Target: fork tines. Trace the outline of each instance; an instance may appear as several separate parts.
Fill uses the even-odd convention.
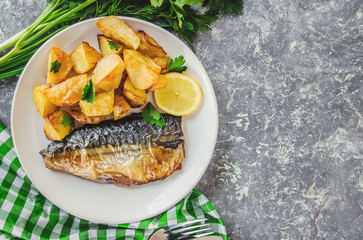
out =
[[[197,238],[213,234],[214,233],[210,231],[211,229],[210,224],[206,223],[207,219],[205,218],[203,219],[198,219],[182,223],[169,226],[164,228],[165,229],[168,236],[167,240],[168,239],[186,239]],[[188,226],[191,225],[193,226]]]

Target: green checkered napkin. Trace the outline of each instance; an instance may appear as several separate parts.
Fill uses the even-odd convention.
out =
[[[10,133],[0,121],[0,239],[12,239],[16,238],[29,239],[143,239],[148,239],[151,233],[161,227],[197,218],[208,218],[212,229],[217,235],[222,236],[227,239],[224,223],[206,197],[194,190],[176,205],[167,211],[152,218],[130,224],[110,225],[90,222],[71,215],[55,206],[38,191],[26,175],[19,162],[13,146],[12,139]]]

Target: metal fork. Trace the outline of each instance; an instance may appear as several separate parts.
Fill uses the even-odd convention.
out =
[[[207,218],[202,218],[204,219],[198,219],[178,224],[168,226],[161,228],[150,236],[149,240],[174,240],[190,239],[197,238],[210,235],[214,233],[211,231],[211,228],[207,222],[206,224]],[[196,224],[196,223],[200,223],[201,224]]]

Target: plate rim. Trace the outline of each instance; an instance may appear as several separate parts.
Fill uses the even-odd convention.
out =
[[[88,23],[104,17],[91,18],[74,24],[64,29],[53,36],[46,41],[42,45],[32,56],[27,63],[18,79],[12,100],[11,115],[11,130],[14,147],[19,161],[24,171],[32,183],[36,188],[46,199],[59,208],[72,215],[89,221],[108,224],[120,224],[136,222],[153,217],[165,211],[166,211],[179,202],[188,194],[192,191],[199,182],[205,173],[207,168],[210,164],[215,148],[218,134],[219,126],[218,108],[217,101],[213,86],[209,77],[201,61],[197,56],[183,40],[177,37],[172,33],[150,22],[132,17],[118,16],[117,17],[126,21],[135,22],[139,24],[145,24],[151,27],[168,34],[173,40],[181,42],[186,48],[189,53],[193,54],[200,63],[202,67],[201,70],[207,78],[206,84],[212,94],[212,99],[213,103],[211,105],[215,113],[213,117],[216,124],[215,132],[212,139],[213,145],[212,151],[208,155],[208,164],[205,164],[195,183],[191,184],[187,191],[182,194],[168,205],[153,213],[142,217],[135,217],[129,221],[101,221],[98,219],[82,215],[68,209],[64,209],[61,204],[53,200],[53,198],[48,194],[44,194],[44,189],[40,189],[34,184],[33,177],[29,175],[28,171],[23,167],[23,163],[21,159],[18,155],[18,147],[17,140],[14,138],[16,130],[14,128],[14,114],[16,111],[15,107],[16,97],[18,94],[20,85],[23,81],[25,72],[28,70],[30,64],[39,52],[43,50],[46,47],[47,43],[58,37],[62,33],[80,25]]]

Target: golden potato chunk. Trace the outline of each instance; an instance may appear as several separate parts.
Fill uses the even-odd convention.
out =
[[[95,95],[95,98],[93,103],[89,103],[85,101],[80,101],[80,103],[81,111],[87,116],[98,116],[107,115],[113,112],[114,98],[114,91],[109,91],[111,92],[102,92]]]
[[[44,118],[48,115],[58,110],[58,106],[54,105],[47,97],[45,94],[45,90],[46,90],[52,87],[49,85],[39,85],[34,88],[32,97],[36,106],[36,108],[39,114]]]
[[[103,35],[99,35],[97,36],[100,50],[102,55],[105,56],[109,54],[119,54],[122,50],[123,49],[122,45],[119,44],[114,41],[110,38],[107,37]]]
[[[151,58],[160,57],[164,57],[167,55],[166,53],[160,45],[151,37],[144,32],[144,31],[141,30],[137,32],[137,35],[140,39],[140,44],[138,49],[137,50],[142,53],[150,57]]]
[[[169,60],[170,62],[170,57],[154,57],[156,58],[152,58],[152,59],[156,64],[160,66],[161,70],[161,73],[165,73],[169,72],[168,66]]]
[[[123,91],[123,93],[127,101],[131,106],[132,107],[139,107],[145,105],[147,102],[147,95],[145,90],[143,90],[135,89],[129,78],[127,78],[124,84]]]
[[[81,74],[85,73],[95,66],[98,61],[98,60],[102,58],[102,56],[97,50],[92,47],[86,42],[83,42],[79,45],[78,45],[76,49],[71,53],[71,57],[74,63],[73,68],[76,73]]]
[[[106,91],[110,91],[119,87],[122,76],[125,68],[125,64],[124,62],[119,55],[115,54],[109,54],[104,57],[98,62],[92,75],[92,79],[94,83],[97,87],[101,88]]]
[[[126,49],[124,49],[124,59],[128,76],[131,81],[133,86],[137,89],[146,89],[153,85],[155,81],[159,76],[161,69],[151,58],[137,51]]]
[[[146,90],[149,92],[151,92],[157,89],[160,89],[166,87],[167,83],[165,76],[161,74],[159,77],[151,87]]]
[[[82,112],[80,107],[75,108],[71,109],[68,112],[75,120],[81,124],[97,124],[104,120],[104,118],[107,116],[87,116]]]
[[[126,116],[127,114],[127,113],[131,107],[130,106],[123,96],[118,94],[115,94],[114,99],[114,120],[117,120],[121,118]]]
[[[44,130],[46,137],[50,140],[55,141],[60,141],[72,131],[74,127],[69,122],[69,121],[64,121],[65,116],[68,115],[69,116],[69,120],[73,120],[68,113],[64,111],[60,110],[48,115],[45,119]]]
[[[123,87],[126,80],[128,76],[127,71],[124,71],[123,74],[123,76],[122,76],[120,84],[118,88],[121,92],[121,96],[122,95]]]
[[[50,52],[48,60],[47,82],[47,83],[52,84],[56,84],[66,79],[67,75],[71,70],[73,65],[73,61],[69,55],[60,49],[56,47],[52,47]]]
[[[102,18],[97,21],[97,26],[106,36],[111,38],[116,41],[124,44],[126,47],[131,48],[135,50],[139,47],[140,41],[139,37],[136,34],[133,29],[132,29],[122,20],[115,16],[107,16],[109,17]]]
[[[90,81],[92,78],[93,73],[94,69],[92,69],[88,71],[87,74],[88,81]],[[97,86],[93,84],[93,85],[95,88],[96,93],[103,92],[104,90]]]
[[[72,105],[73,104],[81,100],[82,95],[84,87],[88,84],[87,74],[81,74],[83,75],[78,75],[68,79],[53,87],[46,90],[45,94],[52,103],[58,106]]]

